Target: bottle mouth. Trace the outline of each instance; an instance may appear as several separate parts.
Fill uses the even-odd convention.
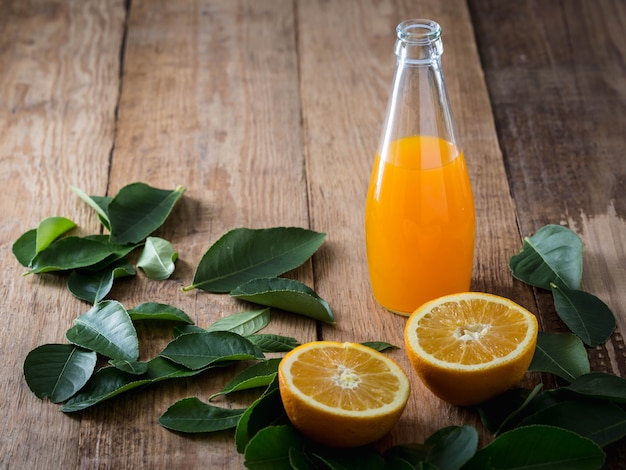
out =
[[[396,28],[397,38],[405,43],[413,45],[428,45],[440,39],[441,33],[441,27],[437,22],[426,19],[411,19],[401,22]]]
[[[419,65],[432,63],[433,61],[437,61],[443,52],[443,46],[441,38],[441,27],[437,22],[426,19],[410,19],[400,23],[396,28],[396,32],[397,38],[395,46],[395,52],[398,58],[409,64]]]

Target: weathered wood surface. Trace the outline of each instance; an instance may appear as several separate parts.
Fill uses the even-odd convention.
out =
[[[55,405],[37,400],[22,379],[22,363],[29,350],[44,343],[62,342],[73,319],[89,308],[66,292],[63,280],[51,275],[21,277],[22,270],[10,252],[16,237],[49,215],[64,215],[78,222],[82,234],[99,230],[96,216],[68,190],[73,183],[91,194],[113,194],[127,183],[140,180],[164,189],[184,184],[187,193],[159,234],[170,240],[181,253],[173,279],[159,284],[141,277],[117,286],[111,295],[129,307],[148,300],[170,303],[186,311],[201,326],[243,307],[229,297],[182,291],[204,251],[224,232],[235,227],[303,226],[328,233],[327,241],[311,262],[290,275],[314,287],[331,305],[339,322],[335,328],[276,313],[269,330],[300,339],[383,340],[402,345],[403,319],[383,311],[372,299],[367,275],[362,224],[364,198],[394,69],[394,25],[408,17],[430,17],[440,22],[444,31],[444,70],[474,186],[478,227],[473,289],[505,295],[539,313],[544,329],[559,329],[546,298],[512,279],[506,264],[525,236],[546,223],[564,223],[580,233],[586,245],[584,286],[604,299],[618,316],[621,332],[626,328],[624,165],[624,6],[619,1],[571,2],[429,1],[217,0],[155,1],[2,0],[0,18],[0,164],[4,195],[0,200],[0,259],[5,267],[2,284],[2,411],[5,421],[0,447],[0,468],[239,468],[243,460],[234,450],[232,433],[188,437],[166,431],[155,422],[168,405],[185,396],[208,397],[230,378],[220,374],[169,383],[120,397],[77,415],[64,416]],[[470,414],[436,400],[411,373],[413,392],[406,412],[392,435],[381,444],[420,442],[440,427],[477,421]],[[607,346],[591,353],[595,368],[626,375],[623,338],[618,331]],[[167,332],[139,327],[143,359],[151,358],[167,341]],[[610,465],[617,469],[625,447],[613,448]],[[402,349],[391,354],[410,372]]]

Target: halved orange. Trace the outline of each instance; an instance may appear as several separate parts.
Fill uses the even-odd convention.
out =
[[[280,363],[278,373],[280,393],[287,414],[294,427],[313,440],[332,447],[354,447],[374,442],[388,433],[400,418],[408,399],[410,388],[407,376],[395,362],[384,354],[364,345],[329,341],[319,341],[301,345],[286,354]]]
[[[437,396],[453,405],[472,405],[486,401],[504,392],[519,382],[527,370],[535,350],[538,328],[536,317],[527,310],[509,299],[490,294],[470,292],[445,296],[426,303],[419,308],[409,317],[405,329],[404,336],[408,357],[413,367],[426,386]]]

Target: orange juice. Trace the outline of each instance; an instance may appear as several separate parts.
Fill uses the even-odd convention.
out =
[[[437,137],[411,136],[391,141],[376,158],[368,191],[365,215],[365,226],[369,271],[374,297],[385,308],[399,314],[410,314],[425,302],[446,294],[468,291],[471,279],[474,245],[474,207],[472,193],[463,153],[450,143]]]

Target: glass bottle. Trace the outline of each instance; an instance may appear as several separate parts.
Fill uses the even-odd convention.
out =
[[[385,308],[395,313],[408,315],[425,302],[443,295],[469,290],[473,263],[475,220],[473,198],[465,160],[459,144],[446,90],[440,59],[443,51],[440,26],[435,21],[416,19],[402,22],[396,27],[397,39],[395,45],[397,65],[383,129],[371,176],[366,202],[365,229],[369,272],[374,298]]]

